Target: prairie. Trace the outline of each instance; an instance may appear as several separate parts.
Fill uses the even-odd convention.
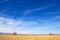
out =
[[[36,35],[32,34],[34,35],[29,34],[17,35],[4,35],[0,34],[0,40],[60,40],[60,35],[40,35],[42,34],[38,35]]]

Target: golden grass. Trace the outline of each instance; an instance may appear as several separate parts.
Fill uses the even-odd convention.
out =
[[[0,40],[60,40],[60,35],[0,35]]]

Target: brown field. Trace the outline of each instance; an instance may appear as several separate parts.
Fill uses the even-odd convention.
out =
[[[60,40],[60,35],[2,35],[1,33],[0,38],[0,40]]]

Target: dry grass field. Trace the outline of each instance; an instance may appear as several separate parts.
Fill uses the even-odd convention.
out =
[[[0,38],[0,40],[60,40],[60,35],[2,35],[1,33]]]

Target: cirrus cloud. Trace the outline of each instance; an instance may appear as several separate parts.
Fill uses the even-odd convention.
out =
[[[8,1],[9,0],[0,0],[0,3]]]
[[[36,25],[38,23],[34,21],[29,21],[19,20],[21,19],[17,20],[11,18],[1,17],[0,18],[0,32],[12,32],[17,31],[14,29],[17,29],[19,31],[18,29],[21,28],[22,30],[22,26],[24,28],[30,25]]]

